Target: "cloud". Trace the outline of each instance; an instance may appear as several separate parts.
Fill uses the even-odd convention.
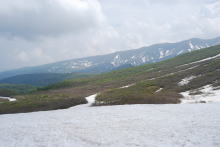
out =
[[[30,66],[42,64],[69,59],[78,58],[88,56],[108,53],[116,51],[137,48],[160,42],[174,42],[194,37],[209,38],[215,37],[220,35],[220,31],[219,27],[220,21],[220,4],[219,0],[138,0],[106,0],[20,0],[6,1],[0,0],[0,71],[26,66]]]
[[[208,38],[218,36],[220,33],[219,25],[220,23],[220,18],[219,1],[215,0],[203,0],[199,1],[195,0],[142,0],[138,1],[132,0],[127,0],[125,5],[122,1],[112,0],[110,1],[106,0],[102,1],[104,7],[103,10],[109,17],[111,23],[121,36],[129,36],[124,39],[127,39],[134,44],[133,46],[139,47],[141,46],[159,42],[173,42],[194,37]],[[206,11],[206,15],[204,15],[204,10]],[[113,13],[112,10],[113,8],[115,8]]]
[[[0,22],[0,35],[7,35],[21,37],[25,38],[43,36],[56,36],[62,35],[68,33],[80,33],[94,27],[97,27],[102,21],[103,17],[101,12],[99,3],[94,0],[15,0],[11,1],[1,1],[0,8],[0,20],[5,20]]]
[[[103,24],[105,24],[105,18],[102,12],[100,4],[97,0],[15,0],[11,1],[0,1],[0,25],[0,70],[5,70],[13,68],[43,64],[65,59],[86,56],[82,52],[83,49],[87,50],[91,43],[90,39],[98,32],[102,29]]]
[[[27,53],[23,51],[18,54],[18,57],[21,61],[25,62],[29,61],[29,57]]]

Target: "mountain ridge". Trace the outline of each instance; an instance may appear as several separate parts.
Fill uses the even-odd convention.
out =
[[[91,73],[95,74],[100,73],[107,72],[130,66],[131,67],[140,65],[144,64],[157,62],[168,59],[187,52],[220,44],[220,36],[212,39],[206,39],[194,38],[174,43],[164,43],[156,44],[145,47],[123,51],[121,51],[109,54],[93,56],[82,58],[66,60],[48,64],[38,66],[30,67],[26,67],[18,69],[8,71],[0,72],[0,80],[6,78],[18,75],[26,74],[43,73],[71,73],[75,72],[86,73]]]

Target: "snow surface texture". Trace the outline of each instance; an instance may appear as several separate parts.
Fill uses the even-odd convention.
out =
[[[195,90],[193,91],[188,91],[180,93],[182,94],[184,98],[180,101],[183,103],[199,103],[203,102],[207,103],[212,102],[220,102],[220,89],[216,89],[214,88],[210,85],[207,85],[203,87]],[[198,93],[197,95],[193,94],[194,92]]]
[[[50,111],[44,112],[39,112],[20,114],[0,115],[0,146],[3,147],[129,147],[137,146],[146,147],[220,147],[220,103],[213,103],[211,104],[196,104],[174,105],[134,105],[114,106],[92,107],[88,107],[88,105],[82,105],[63,110]]]
[[[0,99],[6,99],[11,102],[13,101],[17,101],[16,100],[15,98],[8,97],[4,97],[0,96]]]

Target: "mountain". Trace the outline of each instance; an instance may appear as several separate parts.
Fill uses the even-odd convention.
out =
[[[195,51],[174,57],[174,58],[159,62],[121,70],[114,71],[96,76],[88,79],[81,79],[79,82],[79,79],[66,81],[45,87],[46,92],[48,90],[61,91],[67,88],[72,91],[64,91],[67,93],[65,94],[80,91],[78,87],[83,87],[83,92],[88,91],[90,95],[90,89],[95,89],[91,92],[95,93],[99,93],[96,98],[95,105],[107,105],[130,104],[141,104],[145,103],[150,104],[179,103],[183,97],[182,93],[185,92],[187,93],[187,97],[195,97],[207,91],[209,92],[201,96],[210,95],[214,89],[219,89],[220,83],[220,45],[212,47],[204,49]]]
[[[101,105],[146,104],[165,104],[170,103],[175,104],[183,102],[183,100],[193,100],[198,98],[197,102],[208,102],[213,100],[204,100],[203,97],[212,96],[217,90],[220,94],[220,45],[211,47],[194,51],[163,61],[155,63],[147,64],[135,67],[126,68],[84,78],[69,79],[55,84],[44,87],[33,93],[24,95],[14,96],[18,100],[15,102],[0,103],[0,113],[10,113],[25,112],[49,110],[62,109],[81,104],[85,104],[87,99],[84,99],[90,95],[97,94],[94,105],[100,106]]]
[[[171,58],[181,54],[208,47],[220,44],[220,37],[212,39],[201,39],[195,38],[188,40],[175,43],[166,43],[158,44],[138,49],[118,52],[110,54],[90,57],[59,62],[40,66],[34,67],[30,67],[14,70],[3,72],[0,73],[0,79],[4,79],[10,77],[18,75],[26,74],[41,73],[70,73],[74,72],[87,73],[98,73],[109,72],[109,71],[121,69],[126,67],[130,67],[137,66],[148,63],[152,63],[157,62]]]

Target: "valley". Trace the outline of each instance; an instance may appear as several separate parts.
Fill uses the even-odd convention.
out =
[[[188,53],[163,61],[157,63],[147,64],[136,67],[128,68],[101,74],[91,76],[83,78],[68,79],[48,86],[39,88],[35,91],[26,94],[14,95],[17,100],[16,102],[5,102],[0,104],[0,114],[11,113],[15,113],[39,111],[63,109],[78,105],[87,103],[86,97],[98,93],[95,99],[94,106],[113,105],[136,104],[179,104],[184,96],[180,93],[189,91],[189,94],[199,95],[202,92],[193,92],[198,89],[211,84],[215,90],[220,84],[219,74],[220,68],[220,60],[219,56],[220,52],[220,46],[216,46],[198,50]]]

